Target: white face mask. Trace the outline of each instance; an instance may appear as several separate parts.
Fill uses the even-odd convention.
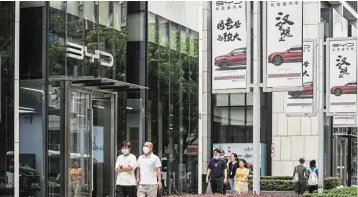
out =
[[[146,154],[150,152],[148,151],[150,151],[148,147],[143,147],[143,152]]]
[[[222,157],[222,159],[226,156],[220,156],[221,159]]]
[[[219,156],[214,156],[214,160],[215,158],[216,160],[220,158]]]
[[[125,155],[129,154],[129,150],[127,149],[122,149],[121,152]]]

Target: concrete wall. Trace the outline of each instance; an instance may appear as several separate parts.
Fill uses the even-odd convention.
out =
[[[298,164],[298,159],[303,156],[308,162],[313,159],[318,160],[318,122],[317,117],[286,117],[287,93],[280,92],[273,93],[272,106],[272,141],[274,145],[274,153],[272,159],[272,176],[292,176],[294,166]],[[303,35],[304,39],[316,39],[319,35],[318,24],[320,21],[320,14],[321,2],[303,2],[304,9],[303,14]]]

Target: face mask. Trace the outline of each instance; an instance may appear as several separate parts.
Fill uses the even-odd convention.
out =
[[[215,158],[216,160],[220,158],[219,156],[214,156],[214,160]]]
[[[129,154],[129,150],[127,149],[122,149],[121,152],[125,155]]]
[[[225,156],[221,156],[219,157],[223,159],[224,157]]]
[[[150,151],[148,147],[143,147],[143,152],[146,154],[150,152],[148,151]]]

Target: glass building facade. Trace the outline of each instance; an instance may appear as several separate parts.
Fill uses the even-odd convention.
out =
[[[170,185],[177,190],[185,192],[195,192],[197,185],[197,172],[198,136],[198,32],[149,12],[147,2],[105,1],[53,1],[49,2],[20,2],[18,7],[19,21],[17,51],[15,45],[15,2],[0,2],[0,44],[1,86],[1,135],[0,196],[27,196],[46,197],[69,196],[115,196],[115,174],[113,170],[120,143],[124,140],[130,140],[132,144],[132,153],[139,157],[144,141],[151,141],[154,145],[154,153],[161,157],[163,165],[163,181],[166,188]],[[73,178],[70,171],[76,164],[83,170],[83,178],[78,185],[73,184]],[[19,64],[14,63],[16,54],[18,50]],[[14,148],[17,141],[19,145],[18,149]],[[14,73],[20,75],[17,80]]]

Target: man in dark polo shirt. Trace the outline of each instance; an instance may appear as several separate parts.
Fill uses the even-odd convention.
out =
[[[222,159],[220,157],[220,150],[216,149],[214,151],[214,158],[209,161],[208,167],[207,171],[206,182],[209,183],[209,178],[210,176],[210,181],[211,189],[213,194],[219,194],[217,193],[223,194],[223,185],[227,183],[227,166],[226,162]]]

